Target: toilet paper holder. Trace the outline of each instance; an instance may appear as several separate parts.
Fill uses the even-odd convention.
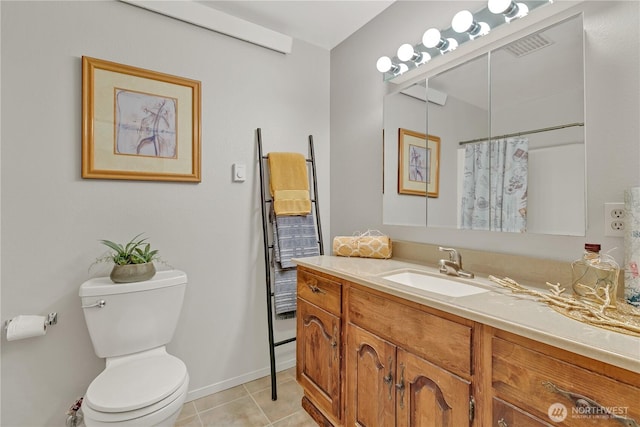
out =
[[[50,326],[55,325],[57,324],[58,316],[59,315],[55,312],[51,312],[53,313],[49,313],[44,322],[46,326]],[[4,323],[4,330],[6,331],[12,319],[8,320],[7,319]]]

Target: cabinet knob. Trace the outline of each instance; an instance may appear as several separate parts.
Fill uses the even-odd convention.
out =
[[[312,292],[318,294],[326,294],[326,291],[325,291],[314,284],[308,284],[309,287]]]
[[[388,400],[391,401],[392,399],[393,379],[391,372],[389,372],[389,374],[383,378],[384,383],[388,386]]]
[[[383,378],[384,383],[388,386],[388,400],[391,401],[392,399],[392,392],[394,384],[393,383],[393,359],[389,356],[388,362],[388,366],[389,370],[388,374],[384,377]]]
[[[502,418],[497,422],[497,427],[508,427],[508,425],[506,421]]]
[[[400,382],[395,385],[395,386],[399,393],[400,402],[399,403],[401,409],[404,409],[404,402],[405,384],[404,375],[405,367],[403,363],[400,364],[401,369],[400,376]]]

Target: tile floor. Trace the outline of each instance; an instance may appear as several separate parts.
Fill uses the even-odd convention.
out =
[[[277,374],[277,388],[278,398],[275,402],[271,400],[271,388],[269,376],[250,382],[186,403],[175,425],[177,427],[311,427],[318,426],[301,407],[302,389],[295,380],[295,367]]]

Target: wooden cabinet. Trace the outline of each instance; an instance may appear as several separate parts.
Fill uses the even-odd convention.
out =
[[[443,314],[414,303],[405,302],[398,298],[367,290],[356,285],[348,284],[345,314],[345,321],[354,324],[395,344],[462,377],[469,379],[471,374],[472,355],[471,351],[472,341],[473,322],[451,316],[445,319]]]
[[[348,324],[346,331],[348,339],[346,349],[346,425],[353,426],[383,427],[390,426],[458,427],[470,424],[469,415],[470,384],[437,366],[379,337],[352,324]]]
[[[346,395],[345,419],[348,426],[385,427],[389,426],[460,427],[470,424],[471,381],[461,377],[422,356],[441,360],[443,364],[460,371],[470,373],[470,348],[471,328],[417,309],[350,286],[348,290],[345,367]]]
[[[437,310],[424,305],[306,268],[298,267],[297,379],[304,389],[303,407],[323,426],[399,427],[412,426],[490,427],[612,426],[640,427],[640,374],[623,369],[527,338]]]
[[[395,426],[395,410],[396,394],[395,390],[396,366],[396,347],[390,343],[366,331],[348,323],[346,332],[347,342],[345,362],[346,370],[346,425],[353,426]]]
[[[500,427],[519,426],[544,426],[561,424],[565,426],[640,426],[640,375],[635,373],[506,332],[496,330],[491,337],[492,356],[491,369],[491,378],[493,394],[493,419],[496,425],[502,419]]]
[[[298,290],[297,315],[296,378],[303,388],[307,397],[316,408],[322,411],[332,424],[339,425],[342,417],[342,387],[341,380],[342,342],[341,309],[341,283],[299,268],[298,273]]]
[[[397,422],[397,426],[412,426],[435,427],[444,426],[453,427],[470,425],[473,413],[470,381],[465,380],[409,352],[398,348],[398,379],[400,383]]]

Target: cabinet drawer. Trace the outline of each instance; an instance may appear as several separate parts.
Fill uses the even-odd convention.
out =
[[[493,398],[493,416],[492,427],[552,427],[552,425],[537,418],[499,399]]]
[[[630,418],[640,423],[640,390],[633,381],[629,384],[543,353],[537,350],[533,341],[526,346],[498,337],[492,337],[492,381],[494,395],[526,411],[543,420],[558,421],[562,418],[563,426],[577,426],[592,425],[617,427],[621,425],[621,419]],[[630,371],[629,376],[638,376]],[[552,416],[559,419],[551,420]]]
[[[348,297],[348,321],[376,334],[423,358],[436,364],[452,372],[468,378],[471,373],[471,350],[472,328],[381,297],[350,287]]]
[[[342,287],[340,283],[325,277],[314,274],[302,269],[298,268],[297,275],[297,296],[335,315],[340,316],[341,312],[341,293]]]

